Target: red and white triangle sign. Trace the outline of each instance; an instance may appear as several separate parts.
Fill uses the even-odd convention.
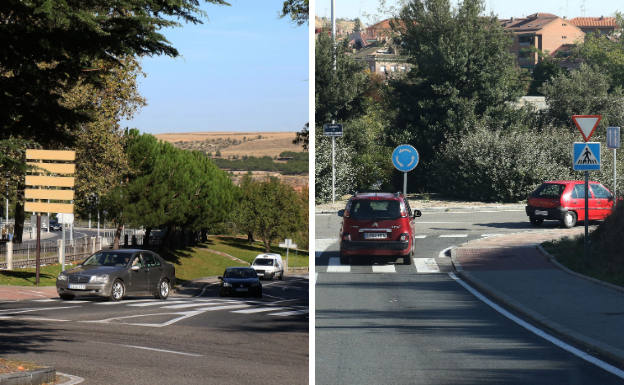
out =
[[[587,142],[593,134],[601,119],[601,115],[573,115],[572,118],[576,126],[581,133],[583,137],[585,142]]]

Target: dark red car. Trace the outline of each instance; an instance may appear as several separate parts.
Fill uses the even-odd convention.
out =
[[[340,257],[342,264],[349,264],[352,257],[357,256],[393,256],[402,258],[404,264],[410,264],[414,249],[414,219],[421,216],[421,211],[411,209],[407,200],[401,193],[357,193],[348,201],[345,209],[339,211],[338,215],[343,217],[341,230]]]
[[[559,220],[564,227],[569,228],[575,226],[578,221],[586,220],[585,207],[585,188],[584,181],[572,180],[545,182],[529,195],[526,208],[526,212],[532,224],[538,226],[542,224],[544,220]],[[614,204],[614,199],[612,193],[600,183],[589,181],[588,220],[601,220],[607,217],[612,211]]]

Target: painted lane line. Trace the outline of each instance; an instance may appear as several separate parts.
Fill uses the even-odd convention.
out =
[[[284,309],[284,307],[268,307],[264,308],[255,308],[251,309],[235,310],[231,312],[233,313],[248,314],[251,314],[265,312],[275,311]]]
[[[303,314],[307,314],[310,312],[307,310],[300,310],[298,311],[288,311],[284,312],[274,313],[269,314],[269,316],[282,316],[280,317],[295,315]]]
[[[449,276],[477,298],[499,313],[525,329],[544,339],[558,347],[606,371],[624,380],[624,371],[584,352],[562,341],[548,333],[534,326],[514,315],[495,303],[491,301],[482,294],[458,277],[453,273],[449,273]]]
[[[416,235],[415,234],[414,239],[424,239],[428,236],[426,235]]]
[[[179,300],[175,301],[158,301],[143,303],[138,303],[130,304],[127,306],[134,307],[139,307],[156,306],[165,304],[188,303],[188,300]]]
[[[418,273],[440,273],[439,267],[434,258],[413,258],[416,269]]]
[[[395,265],[373,265],[372,267],[372,271],[375,273],[396,273],[396,270]]]
[[[226,305],[222,306],[210,307],[196,309],[197,312],[218,311],[216,310],[227,310],[243,308],[249,307],[252,305],[244,304],[239,304],[237,305]]]
[[[173,354],[188,356],[195,357],[201,357],[204,355],[199,354],[183,352],[170,350],[162,349],[147,347],[131,345],[127,345],[121,344],[120,346],[131,348],[146,350],[159,352]]]
[[[35,299],[37,300],[32,300],[32,302],[44,303],[45,302],[57,302],[60,300],[56,299]]]
[[[62,319],[58,319],[42,317],[17,317],[15,318],[19,320],[30,321],[50,322],[70,322],[70,320]]]
[[[504,234],[500,233],[484,233],[486,234],[482,234],[481,237],[485,238],[494,237],[502,236]]]
[[[32,312],[51,310],[66,309],[77,308],[80,306],[67,306],[63,307],[56,307],[40,308],[12,309],[8,309],[0,310],[0,313],[9,314],[18,314]]]
[[[181,309],[211,305],[220,305],[224,303],[228,303],[228,302],[213,302],[206,301],[202,302],[198,302],[181,304],[177,305],[165,306],[160,307],[163,309]],[[231,303],[236,303],[236,301],[229,301],[230,304]]]
[[[338,257],[331,257],[333,258],[329,258],[327,269],[328,274],[329,273],[346,273],[350,272],[350,266],[348,265],[340,265],[340,258]]]
[[[140,300],[127,300],[119,301],[101,302],[96,304],[98,305],[102,305],[109,306],[107,305],[128,304],[132,303],[151,302],[155,302],[158,300],[152,299],[142,299]]]
[[[465,238],[469,235],[467,234],[442,234],[444,235],[440,235],[439,238]]]
[[[60,372],[57,371],[56,374],[60,376],[68,378],[68,381],[62,383],[64,384],[61,385],[76,385],[84,382],[84,378]]]

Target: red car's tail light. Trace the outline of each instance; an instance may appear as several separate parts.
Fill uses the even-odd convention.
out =
[[[348,233],[344,233],[342,237],[342,240],[345,241],[350,241],[351,239],[351,235]]]

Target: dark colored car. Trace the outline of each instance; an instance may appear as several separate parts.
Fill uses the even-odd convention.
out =
[[[231,267],[226,269],[223,275],[218,277],[221,280],[219,294],[220,296],[233,295],[251,295],[257,297],[262,297],[262,286],[259,278],[254,269],[249,267]]]
[[[51,231],[61,231],[62,229],[62,225],[57,222],[59,221],[54,220],[50,220],[49,223],[49,227]]]
[[[61,272],[56,281],[57,292],[62,299],[67,300],[77,295],[95,295],[109,298],[115,301],[119,301],[127,294],[151,294],[160,299],[166,299],[175,284],[175,267],[162,259],[159,255],[151,251],[132,249],[119,249],[117,250],[101,250],[90,256],[85,261],[74,268]]]
[[[340,258],[342,264],[349,264],[351,259],[356,256],[388,256],[401,257],[404,264],[410,265],[414,250],[414,219],[421,216],[421,211],[411,209],[407,200],[401,193],[357,193],[347,201],[346,208],[338,213],[343,219],[340,235]]]
[[[605,219],[612,212],[614,204],[614,198],[611,192],[600,183],[589,181],[588,210],[588,215],[585,214],[585,188],[584,181],[576,180],[546,181],[529,195],[525,209],[531,223],[536,226],[541,225],[544,220],[559,220],[562,226],[568,228],[575,226],[577,221]]]

